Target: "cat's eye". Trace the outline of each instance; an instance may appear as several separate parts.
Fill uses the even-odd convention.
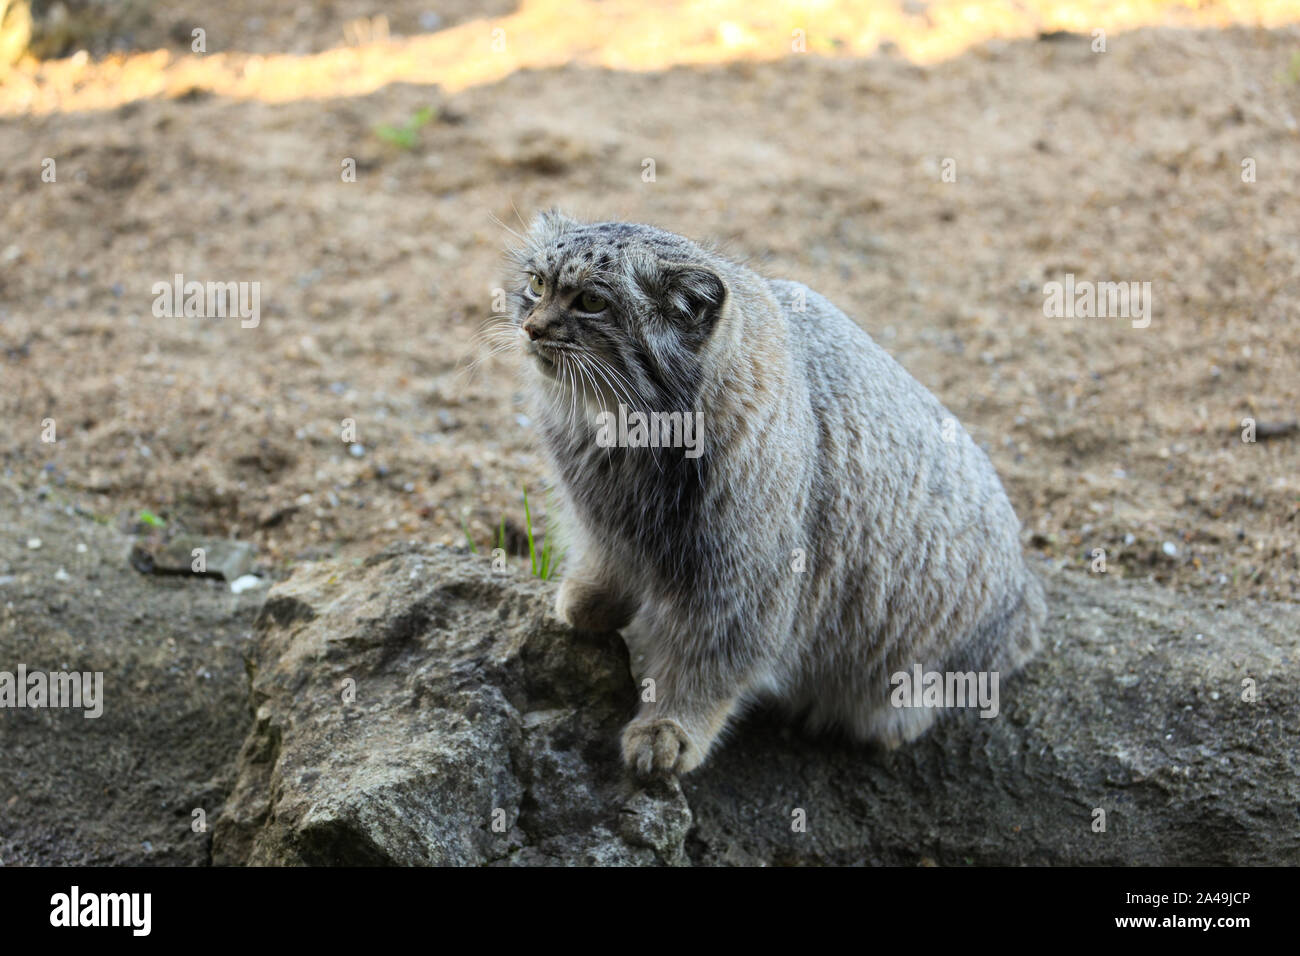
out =
[[[529,288],[532,293],[540,297],[545,292],[545,282],[538,274],[531,274],[529,278]]]
[[[590,313],[597,313],[602,311],[606,308],[607,304],[606,300],[601,296],[590,293],[583,293],[578,300],[582,311]]]

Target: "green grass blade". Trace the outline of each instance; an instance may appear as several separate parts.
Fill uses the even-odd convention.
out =
[[[538,569],[534,535],[531,520],[531,515],[528,503],[526,488],[523,488],[523,500],[525,512],[527,538],[532,575],[536,576]]]
[[[472,554],[478,555],[477,549],[468,528],[466,516],[462,513],[462,527]]]
[[[552,535],[547,533],[543,541],[540,578],[548,581],[552,567]]]

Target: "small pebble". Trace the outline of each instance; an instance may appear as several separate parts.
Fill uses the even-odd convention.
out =
[[[26,543],[27,548],[30,550],[39,550],[43,545],[42,539],[37,538],[29,538]]]
[[[1162,550],[1165,555],[1172,557],[1177,556],[1178,552],[1177,547],[1171,542],[1166,541],[1162,545]]]
[[[350,445],[348,450],[350,455],[355,458],[360,458],[364,456],[365,452],[364,446],[358,443],[354,443]]]
[[[248,574],[237,578],[230,583],[230,589],[233,594],[240,594],[244,592],[262,586],[262,579],[254,575]]]

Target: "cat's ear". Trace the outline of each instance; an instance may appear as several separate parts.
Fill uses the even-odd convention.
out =
[[[692,263],[669,263],[663,265],[660,283],[660,301],[669,318],[691,332],[707,334],[711,331],[719,316],[728,296],[727,286],[719,274],[710,268]]]

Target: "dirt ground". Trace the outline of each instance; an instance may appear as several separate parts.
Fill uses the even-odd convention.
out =
[[[106,676],[101,713],[90,720],[78,709],[4,707],[0,715],[0,865],[204,865],[210,861],[211,827],[196,826],[195,809],[215,822],[234,779],[233,761],[251,723],[246,663],[255,618],[266,592],[260,589],[234,596],[222,581],[139,575],[124,561],[131,539],[74,512],[0,486],[0,670],[13,674],[20,662],[34,671],[48,669],[100,672]]]
[[[617,50],[550,3],[437,5],[388,4],[388,42],[371,30],[343,52],[345,23],[372,10],[361,4],[228,3],[210,17],[208,59],[187,52],[191,4],[135,4],[142,20],[85,42],[88,54],[15,66],[0,86],[0,481],[130,532],[144,509],[180,529],[255,541],[264,572],[281,576],[297,561],[327,555],[363,557],[400,538],[486,544],[502,516],[522,524],[521,490],[544,487],[544,464],[522,408],[513,356],[494,356],[471,369],[501,276],[501,248],[531,212],[554,204],[581,216],[646,221],[721,244],[768,275],[802,280],[840,305],[945,402],[988,450],[1024,522],[1027,549],[1087,574],[1095,547],[1107,550],[1108,573],[1234,598],[1300,599],[1300,432],[1285,427],[1300,416],[1300,27],[1277,23],[1280,4],[1244,4],[1167,4],[1166,26],[1108,30],[1106,52],[1094,52],[1086,15],[1115,5],[1078,3],[1081,23],[988,17],[961,50],[922,43],[960,13],[953,3],[867,4],[893,32],[840,27],[858,14],[828,11],[809,30],[808,52],[758,57],[751,41],[766,28],[785,38],[793,15],[718,22],[712,60],[684,33],[679,62],[656,69],[615,68]],[[188,279],[261,283],[261,322],[153,316],[153,283]],[[1045,317],[1044,283],[1077,280],[1151,282],[1152,322]],[[569,42],[574,65],[529,61],[525,15],[573,33],[537,43],[545,55]],[[638,32],[638,8],[620,1],[597,5],[619,36]],[[515,59],[475,78],[499,22]],[[406,149],[376,130],[406,124],[425,106],[435,111]],[[700,4],[666,4],[657,17],[703,18]],[[1269,437],[1241,441],[1247,416]],[[43,159],[55,159],[56,181],[42,182]],[[340,177],[346,159],[356,160],[356,182]],[[41,441],[52,418],[58,441]]]

